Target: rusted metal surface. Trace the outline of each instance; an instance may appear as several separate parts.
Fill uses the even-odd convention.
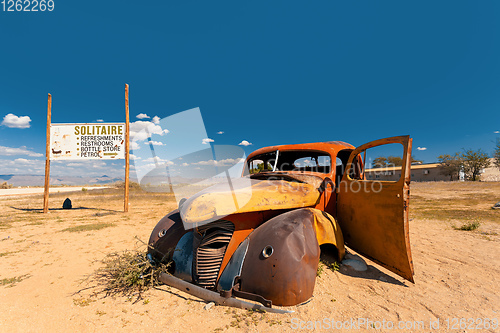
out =
[[[226,217],[225,219],[230,221],[235,225],[235,230],[226,250],[226,253],[221,266],[220,274],[223,272],[230,259],[232,258],[233,254],[239,246],[248,236],[256,228],[266,221],[286,211],[287,210],[268,210],[270,211],[253,212],[238,214],[234,214]]]
[[[220,294],[192,284],[184,281],[168,274],[162,273],[158,279],[165,284],[204,300],[214,302],[218,305],[234,307],[243,309],[263,311],[282,314],[289,313],[293,313],[294,311],[285,310],[266,307],[259,304],[251,303],[230,297],[224,298]]]
[[[258,155],[278,150],[282,151],[291,150],[307,150],[328,152],[332,156],[336,156],[339,151],[346,149],[354,149],[355,147],[350,144],[340,141],[336,141],[332,142],[322,142],[301,144],[287,145],[271,146],[262,148],[255,151],[250,154],[247,158],[247,161]]]
[[[266,299],[260,295],[250,293],[246,292],[240,290],[240,283],[239,278],[238,276],[238,281],[233,287],[228,290],[221,290],[220,293],[221,296],[226,298],[229,297],[237,297],[249,300],[252,300],[260,303],[264,306],[270,308],[272,307],[272,301]]]
[[[244,260],[246,256],[249,244],[249,240],[247,237],[238,247],[236,251],[230,256],[230,260],[225,268],[220,270],[222,273],[218,281],[217,290],[222,291],[227,290],[231,290],[235,285],[235,280],[241,275],[241,271]]]
[[[314,228],[314,215],[312,211],[305,209],[298,209],[280,215],[271,219],[255,230],[249,237],[249,245],[246,257],[241,272],[241,290],[262,296],[270,300],[277,305],[296,305],[309,299],[313,294],[320,251]],[[267,257],[263,251],[267,248],[272,248]]]
[[[178,246],[181,252],[175,260],[187,260],[174,274],[205,288],[197,287],[183,281],[179,289],[191,292],[199,288],[209,293],[212,301],[214,296],[206,288],[226,291],[225,296],[237,294],[277,305],[296,305],[309,299],[313,293],[321,245],[328,244],[335,246],[340,261],[345,255],[344,243],[406,279],[413,281],[413,269],[408,232],[408,214],[410,173],[411,139],[407,136],[374,141],[357,148],[341,141],[308,144],[275,146],[260,149],[249,155],[247,161],[262,154],[287,155],[283,152],[292,151],[293,156],[307,156],[302,151],[312,151],[320,156],[330,155],[331,164],[317,172],[312,167],[286,171],[261,171],[232,182],[230,189],[225,185],[217,185],[192,196],[181,205],[180,212],[174,211],[161,220],[153,231],[149,244],[155,249],[151,251],[157,259]],[[405,147],[401,180],[395,183],[369,181],[364,178],[364,153],[367,148],[390,143],[400,143]],[[375,191],[371,190],[376,182],[381,186]],[[235,300],[229,296],[223,302]],[[188,250],[190,239],[193,247]],[[335,165],[340,159],[343,165]],[[190,261],[192,270],[188,268]]]
[[[407,136],[378,140],[362,146],[354,151],[349,160],[348,166],[352,163],[353,159],[364,150],[379,145],[393,143],[401,143],[404,147],[404,156],[401,179],[396,182],[389,182],[360,179],[352,179],[346,171],[338,189],[338,195],[337,218],[342,230],[345,241],[349,246],[375,261],[383,266],[408,280],[413,282],[413,266],[409,239],[408,216],[408,210],[410,175],[411,139]]]
[[[184,227],[178,210],[175,210],[160,220],[151,233],[148,243],[150,248],[149,251],[155,260],[159,261],[164,260],[172,260],[173,251],[182,236],[188,232]]]
[[[172,256],[172,260],[174,264],[174,276],[175,276],[191,283],[193,279],[193,244],[194,234],[192,230],[183,235],[180,239],[176,246]]]
[[[345,249],[343,235],[340,226],[335,219],[331,215],[326,212],[316,209],[307,209],[314,214],[313,224],[317,240],[319,245],[328,244],[332,244],[337,248],[338,254],[338,259],[341,260],[345,257]]]
[[[336,216],[336,191],[335,193],[336,186],[332,179],[325,177],[322,181],[318,188],[321,194],[319,203],[314,207],[320,210],[328,213],[332,215],[332,216]]]
[[[240,179],[233,182],[234,192],[228,191],[226,184],[216,185],[198,193],[187,200],[181,207],[181,214],[183,222],[188,224],[193,223],[200,223],[209,221],[213,221],[231,214],[239,214],[249,212],[283,209],[289,209],[313,206],[318,202],[319,196],[318,190],[312,185],[306,183],[292,182],[281,180],[264,180]],[[237,208],[234,203],[234,195],[244,204]]]
[[[194,231],[193,250],[194,255],[193,260],[193,278],[195,283],[205,288],[214,289],[219,273],[220,268],[225,252],[234,230],[234,225],[228,221],[221,220],[198,228]]]
[[[306,183],[311,185],[315,188],[319,188],[324,179],[320,176],[315,174],[295,173],[286,172],[280,171],[276,171],[272,172],[263,172],[256,174],[249,175],[251,179],[270,180],[298,181],[302,183]]]

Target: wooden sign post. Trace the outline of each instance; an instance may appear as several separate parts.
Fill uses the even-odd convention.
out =
[[[126,123],[104,123],[94,124],[90,123],[58,124],[51,125],[51,94],[48,94],[47,131],[45,177],[43,212],[48,214],[50,168],[50,159],[71,160],[112,159],[125,159],[124,212],[128,212],[129,206],[129,151],[130,147],[129,126],[129,100],[128,93],[129,87],[127,83],[125,86],[125,99]]]
[[[43,213],[48,213],[49,192],[50,170],[50,137],[51,115],[51,95],[49,92],[48,96],[47,119],[47,124],[46,139],[47,137],[46,146],[46,154],[45,173],[44,196]]]
[[[125,186],[124,195],[124,212],[128,212],[129,208],[129,143],[129,104],[129,86],[127,83],[125,86],[125,104],[126,122],[125,129],[126,127],[125,134],[125,179],[124,188]]]

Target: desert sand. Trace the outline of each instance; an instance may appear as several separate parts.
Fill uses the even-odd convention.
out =
[[[21,188],[0,189],[0,196],[5,196],[13,197],[21,195],[27,195],[44,193],[44,187],[24,187]],[[82,191],[82,189],[91,190],[108,188],[107,186],[91,187],[76,187],[72,186],[70,187],[53,187],[49,188],[49,194],[56,193],[69,192]]]
[[[134,236],[146,241],[158,220],[175,207],[174,199],[169,194],[155,194],[132,191],[129,212],[123,213],[123,193],[112,189],[53,194],[50,198],[50,214],[41,213],[42,195],[0,198],[0,332],[123,332],[308,332],[339,331],[342,324],[345,331],[459,332],[494,331],[494,318],[500,320],[500,211],[489,208],[500,199],[500,183],[411,183],[410,237],[415,273],[415,283],[410,283],[364,258],[369,270],[359,273],[344,265],[337,272],[325,267],[317,279],[313,298],[305,304],[286,308],[295,312],[290,314],[259,313],[219,306],[205,310],[206,302],[184,293],[164,286],[147,291],[142,299],[122,297],[94,298],[89,290],[78,291],[86,287],[79,282],[99,266],[98,261],[108,253],[136,248],[140,245]],[[481,227],[471,231],[456,230],[459,226],[478,221]],[[65,197],[72,198],[74,210],[60,210]],[[485,330],[487,320],[490,328]]]

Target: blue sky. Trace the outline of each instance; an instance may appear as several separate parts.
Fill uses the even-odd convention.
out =
[[[0,96],[0,174],[43,173],[44,161],[47,92],[53,95],[52,123],[118,122],[124,121],[124,83],[130,84],[130,113],[132,121],[153,121],[154,116],[164,118],[185,110],[200,108],[208,137],[214,144],[237,145],[245,140],[252,145],[242,146],[247,153],[267,145],[339,140],[358,145],[378,138],[409,134],[414,140],[414,156],[427,162],[435,162],[438,155],[458,151],[463,148],[482,149],[491,155],[500,127],[500,4],[496,1],[322,1],[256,1],[243,3],[232,1],[83,1],[77,2],[56,0],[53,12],[0,12],[1,49]],[[93,163],[53,162],[52,174],[79,174],[83,168],[96,174],[123,175],[123,161],[103,162]],[[143,113],[150,118],[135,118]]]

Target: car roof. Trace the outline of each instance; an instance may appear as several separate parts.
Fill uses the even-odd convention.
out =
[[[278,150],[283,151],[303,150],[322,151],[329,153],[332,156],[336,156],[340,150],[349,149],[356,149],[353,145],[340,141],[331,141],[327,142],[322,142],[310,143],[298,144],[280,145],[272,146],[261,148],[253,152],[248,156],[247,160],[248,160],[258,155]]]

